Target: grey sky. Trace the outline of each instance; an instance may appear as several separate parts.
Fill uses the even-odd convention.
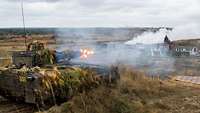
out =
[[[155,27],[159,26],[180,27],[188,26],[186,27],[191,28],[196,28],[193,29],[195,33],[200,32],[200,1],[198,0],[24,0],[24,8],[25,12],[26,24],[29,27],[134,27],[151,26]],[[20,0],[0,0],[0,27],[18,27],[22,26],[21,12],[20,5]],[[198,29],[198,31],[194,30]]]

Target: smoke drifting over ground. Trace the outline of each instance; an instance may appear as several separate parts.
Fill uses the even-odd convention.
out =
[[[89,64],[101,65],[105,65],[109,66],[112,65],[123,64],[132,66],[136,68],[146,68],[145,71],[146,71],[150,74],[154,75],[159,74],[163,74],[168,73],[174,71],[174,59],[167,54],[167,48],[163,47],[164,46],[158,47],[156,46],[158,45],[136,45],[128,46],[124,44],[116,43],[115,44],[97,45],[93,45],[93,46],[94,54],[88,57],[89,58],[82,59],[80,58],[72,60],[72,61],[77,62],[81,62]]]
[[[69,42],[70,38],[62,38],[63,42],[66,42],[57,49],[61,51],[65,49],[72,48],[77,51],[80,51],[80,49],[88,48],[94,51],[94,55],[90,55],[86,58],[80,58],[72,59],[72,62],[91,64],[98,65],[104,65],[109,66],[113,65],[120,64],[130,65],[136,68],[141,68],[143,69],[150,74],[156,75],[161,74],[169,73],[173,71],[174,71],[174,59],[170,57],[167,53],[168,52],[168,48],[159,43],[163,43],[165,34],[166,34],[167,30],[165,29],[160,29],[159,31],[155,32],[155,30],[148,30],[148,32],[145,32],[141,35],[136,37],[131,40],[121,41],[115,42],[115,40],[108,41],[99,43],[100,42],[96,42],[96,39],[91,37],[91,33],[89,36],[87,32],[80,32],[80,36],[83,38],[77,38],[78,40],[73,41],[73,43]],[[105,37],[102,37],[101,37],[103,41]],[[145,43],[143,44],[136,44],[138,43]],[[127,39],[126,36],[125,39]]]

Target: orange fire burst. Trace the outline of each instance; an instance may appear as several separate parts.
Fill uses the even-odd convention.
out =
[[[81,56],[80,57],[81,59],[85,59],[89,57],[94,54],[94,51],[90,49],[80,49]]]

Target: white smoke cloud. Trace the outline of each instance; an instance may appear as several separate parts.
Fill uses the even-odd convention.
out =
[[[169,31],[165,30],[167,29],[160,29],[159,31],[155,32],[155,33],[150,31],[143,33],[143,34],[133,38],[132,40],[126,42],[125,44],[131,45],[138,44],[154,44],[163,43],[165,35],[168,34]]]
[[[157,44],[162,43],[164,42],[164,38],[167,34],[168,38],[172,41],[181,40],[193,39],[197,39],[200,38],[199,26],[195,24],[190,24],[188,25],[187,25],[179,27],[174,28],[171,32],[171,30],[163,29],[161,29],[158,31],[154,33],[155,32],[148,31],[143,33],[143,34],[136,37],[133,37],[133,39],[129,41],[128,40],[125,44],[129,45],[140,44]]]
[[[165,48],[157,48],[157,45],[145,45],[129,46],[122,44],[114,44],[100,45],[96,44],[98,45],[89,45],[85,47],[93,48],[92,49],[94,52],[95,53],[87,58],[81,59],[83,58],[79,58],[71,59],[73,60],[70,62],[76,63],[80,63],[82,64],[87,63],[85,64],[103,65],[108,66],[122,64],[129,65],[135,68],[140,69],[145,69],[145,72],[149,74],[150,75],[163,75],[168,74],[175,71],[174,64],[174,58],[170,57],[166,52],[167,52]],[[161,53],[160,55],[156,54],[154,53]]]

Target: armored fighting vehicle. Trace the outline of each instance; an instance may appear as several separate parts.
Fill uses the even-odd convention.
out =
[[[116,77],[118,74],[117,68],[112,67],[112,68],[108,67],[93,65],[85,65],[75,64],[69,63],[70,59],[80,56],[80,52],[73,51],[63,52],[59,52],[45,48],[43,43],[41,43],[36,41],[29,44],[26,51],[20,51],[12,52],[12,65],[7,67],[0,68],[0,94],[9,99],[12,99],[18,101],[23,101],[26,103],[38,104],[38,103],[43,105],[46,101],[50,102],[55,103],[59,100],[70,98],[73,94],[80,91],[87,90],[98,85],[101,81],[100,80],[106,76],[111,79]],[[61,64],[60,61],[66,62]]]

